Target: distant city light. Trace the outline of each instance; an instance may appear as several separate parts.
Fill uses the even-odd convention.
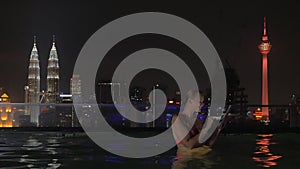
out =
[[[60,97],[72,97],[72,94],[60,94]]]
[[[168,117],[172,117],[173,115],[169,113],[165,115]]]

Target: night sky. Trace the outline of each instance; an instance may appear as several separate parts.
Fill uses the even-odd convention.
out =
[[[41,89],[45,89],[47,61],[52,41],[52,35],[56,34],[56,44],[60,61],[60,90],[65,93],[69,93],[69,82],[77,56],[84,44],[93,33],[107,23],[122,16],[138,12],[147,12],[152,11],[170,13],[186,19],[199,27],[208,37],[214,45],[223,61],[227,60],[232,68],[236,70],[241,82],[241,86],[246,88],[246,93],[250,104],[261,103],[261,56],[257,47],[261,40],[263,28],[263,17],[267,16],[268,36],[273,47],[269,55],[269,104],[287,104],[292,93],[300,93],[299,67],[300,57],[298,53],[300,34],[300,16],[297,4],[286,1],[279,2],[275,1],[249,1],[243,2],[213,1],[182,1],[178,2],[170,1],[113,1],[109,0],[94,2],[71,0],[32,1],[28,0],[20,1],[12,1],[2,2],[0,9],[1,26],[0,31],[0,56],[1,60],[0,73],[0,86],[4,87],[10,96],[13,102],[24,102],[24,86],[27,82],[29,58],[33,43],[33,36],[36,35],[41,67]],[[174,47],[170,44],[165,46],[168,49]],[[118,55],[122,55],[122,50],[118,50]]]

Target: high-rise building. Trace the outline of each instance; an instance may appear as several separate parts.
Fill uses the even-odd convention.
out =
[[[264,26],[262,40],[261,44],[258,47],[262,56],[262,105],[268,106],[269,102],[268,97],[268,59],[267,55],[268,55],[270,51],[272,46],[269,41],[267,34],[266,19],[266,17],[264,17]],[[267,107],[262,107],[262,115],[264,119],[264,120],[269,121],[269,108]]]
[[[73,95],[80,95],[81,93],[81,81],[80,76],[75,74],[70,80],[70,93]]]
[[[47,83],[46,98],[46,102],[49,103],[56,103],[58,102],[59,92],[59,61],[57,52],[55,44],[55,36],[53,36],[53,42],[51,50],[49,56],[47,70]]]
[[[30,121],[35,124],[38,125],[38,118],[40,113],[40,109],[38,105],[40,96],[40,72],[39,59],[38,52],[36,44],[36,39],[34,36],[34,44],[31,53],[29,62],[28,77],[28,85],[24,87],[25,93],[25,103],[27,103],[31,104],[26,107],[26,111],[25,114],[30,114]]]

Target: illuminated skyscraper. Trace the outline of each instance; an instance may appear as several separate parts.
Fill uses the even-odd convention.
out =
[[[81,93],[81,81],[80,76],[75,74],[70,80],[70,93],[73,95],[80,95]]]
[[[46,102],[49,103],[56,103],[58,102],[59,92],[59,62],[56,48],[55,43],[55,36],[53,36],[53,42],[51,50],[49,56],[47,70],[47,83],[46,98]]]
[[[268,55],[270,51],[272,46],[269,41],[267,34],[266,19],[266,17],[264,17],[264,26],[262,40],[261,44],[258,47],[262,56],[262,105],[267,105],[269,104],[268,95],[268,59],[267,55]],[[262,110],[262,114],[264,119],[268,121],[269,121],[269,108],[267,107],[263,107]]]
[[[39,61],[38,52],[36,44],[36,39],[34,36],[34,44],[31,53],[29,62],[28,81],[28,86],[24,87],[26,95],[25,98],[25,102],[28,103],[33,104],[27,107],[26,106],[26,111],[25,113],[29,115],[30,113],[30,121],[35,124],[38,125],[38,119],[40,112],[39,106],[37,104],[39,103],[40,93],[40,70]]]

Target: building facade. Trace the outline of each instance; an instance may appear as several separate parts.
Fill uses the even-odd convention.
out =
[[[0,103],[3,103],[0,106],[0,127],[13,127],[13,114],[12,109],[10,105],[11,104],[4,104],[6,103],[10,103],[10,99],[7,93],[6,93],[1,90],[3,88],[0,88]]]
[[[73,95],[80,95],[81,93],[81,81],[80,76],[75,74],[75,76],[74,74],[70,80],[70,93]]]

